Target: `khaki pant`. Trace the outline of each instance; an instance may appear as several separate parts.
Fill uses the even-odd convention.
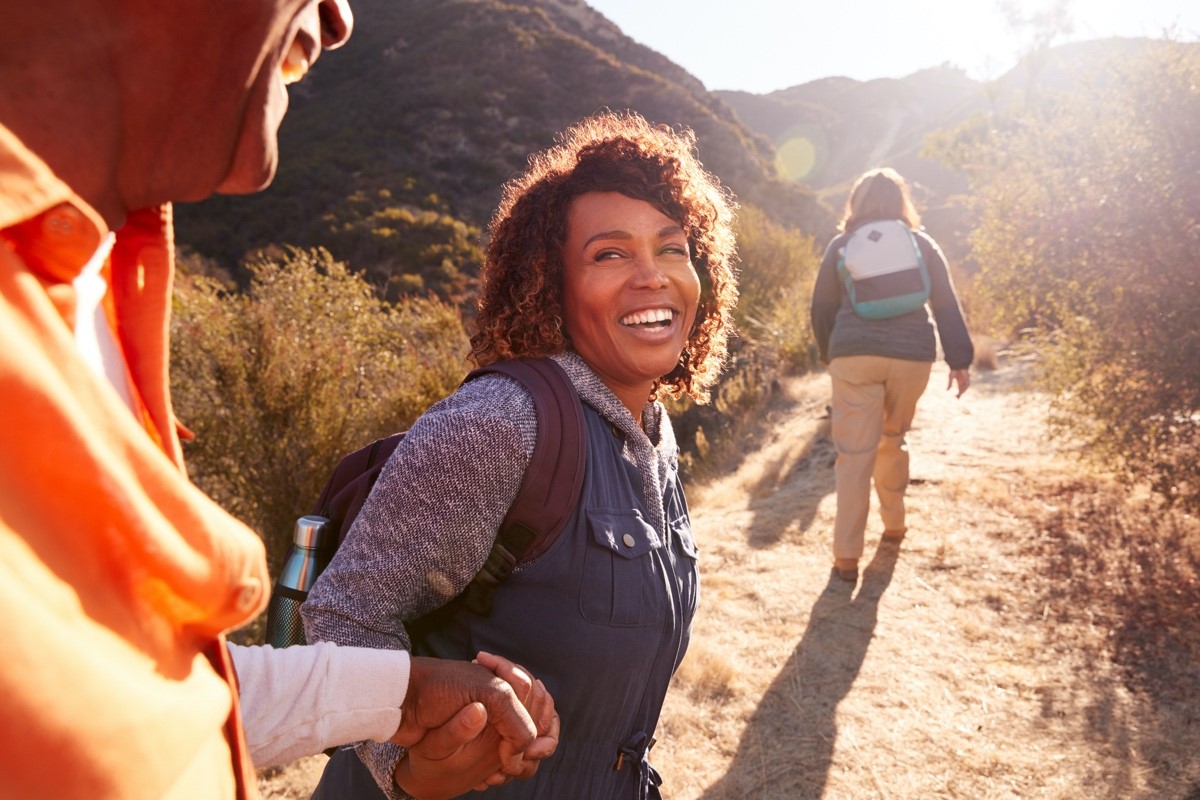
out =
[[[864,535],[870,503],[871,484],[873,479],[885,531],[905,528],[904,494],[909,480],[909,458],[905,438],[915,414],[917,402],[927,386],[932,367],[931,363],[876,356],[847,356],[833,359],[829,366],[832,383],[832,436],[838,455],[835,467],[837,506],[833,543],[834,558],[859,560],[864,550]]]

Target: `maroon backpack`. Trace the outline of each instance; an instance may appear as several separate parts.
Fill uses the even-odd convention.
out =
[[[414,640],[462,607],[486,616],[490,613],[493,593],[519,563],[531,561],[552,545],[574,512],[582,489],[586,438],[580,397],[562,367],[549,358],[502,361],[472,370],[462,383],[487,374],[502,374],[520,382],[533,398],[537,419],[537,439],[516,498],[503,520],[488,558],[466,589],[446,605],[408,626]],[[400,431],[342,457],[310,514],[328,519],[326,536],[333,546],[318,561],[323,568],[340,545],[387,461],[406,433]],[[297,628],[283,634],[288,643],[304,643],[299,625],[285,623],[283,605],[297,609],[308,593],[276,584],[269,610],[267,627]]]

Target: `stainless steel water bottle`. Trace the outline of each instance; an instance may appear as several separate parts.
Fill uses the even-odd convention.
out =
[[[328,526],[329,520],[323,516],[307,515],[298,519],[295,524],[293,542],[272,592],[268,607],[265,639],[267,644],[277,648],[306,643],[300,613],[300,607],[320,572],[325,567],[329,557],[328,539],[333,535]]]

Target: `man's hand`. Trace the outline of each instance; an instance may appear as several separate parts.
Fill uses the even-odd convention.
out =
[[[444,725],[461,710],[472,703],[479,703],[484,707],[487,720],[503,739],[522,751],[532,743],[537,735],[536,725],[511,685],[484,666],[469,662],[413,656],[410,663],[409,687],[401,708],[402,716],[400,726],[391,741],[408,748],[416,744],[432,729]],[[525,675],[530,685],[533,681]]]
[[[419,800],[441,800],[463,794],[473,789],[481,790],[508,782],[511,778],[503,772],[500,751],[503,741],[495,730],[487,727],[487,712],[482,704],[475,702],[463,708],[445,724],[431,730],[417,743],[408,749],[408,753],[397,765],[393,775],[394,782],[407,794]]]

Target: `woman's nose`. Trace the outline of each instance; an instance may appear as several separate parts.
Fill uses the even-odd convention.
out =
[[[324,49],[334,49],[344,44],[350,37],[353,27],[353,16],[348,0],[319,0],[319,13],[321,28],[321,42]]]
[[[663,286],[668,283],[666,271],[651,254],[642,254],[635,259],[635,279],[638,284],[653,287]]]

